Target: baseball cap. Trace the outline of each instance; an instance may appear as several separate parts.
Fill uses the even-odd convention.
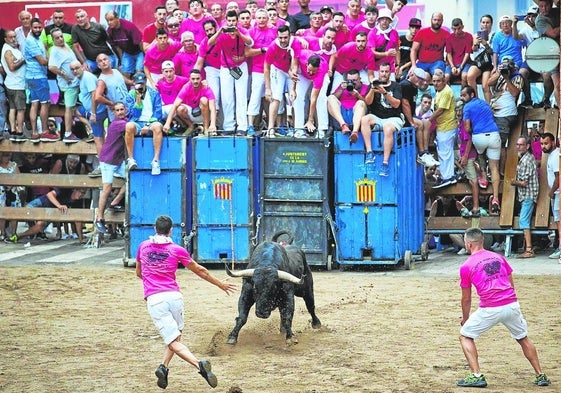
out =
[[[425,71],[423,69],[416,67],[413,72],[418,78],[425,80],[427,79],[427,75]]]
[[[333,9],[329,6],[322,6],[320,10],[320,13],[323,13],[325,11],[329,11],[327,12],[333,13]]]
[[[458,109],[464,106],[464,102],[460,99],[457,99],[455,103],[455,108]]]
[[[536,16],[539,12],[539,9],[537,5],[533,5],[529,7],[527,11],[527,15],[530,14],[536,14]]]
[[[500,17],[499,22],[500,23],[505,21],[509,21],[513,22],[513,19],[508,15],[504,15]]]
[[[422,25],[422,23],[420,19],[416,18],[411,18],[409,22],[409,26],[412,27],[421,27]]]
[[[133,79],[135,84],[146,84],[147,79],[145,74],[143,72],[139,72],[135,74],[134,73]]]
[[[174,63],[172,61],[168,60],[163,62],[161,67],[162,71],[166,69],[175,69]]]
[[[378,20],[385,17],[390,19],[390,21],[393,21],[393,18],[391,12],[388,8],[379,9]]]

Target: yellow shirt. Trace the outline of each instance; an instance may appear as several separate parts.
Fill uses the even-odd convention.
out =
[[[443,90],[436,93],[435,102],[435,110],[440,108],[444,109],[444,113],[436,118],[436,131],[447,131],[452,130],[457,128],[457,121],[455,107],[455,97],[453,91],[449,85],[446,85]]]

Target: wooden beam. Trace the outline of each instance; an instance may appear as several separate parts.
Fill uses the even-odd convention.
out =
[[[465,218],[457,216],[452,217],[432,217],[427,220],[426,231],[434,230],[463,230],[472,227],[472,219]],[[519,225],[519,217],[513,217],[513,225],[510,227],[504,227],[500,225],[499,216],[479,217],[479,227],[484,230],[507,230],[509,229],[520,230]],[[538,228],[532,225],[532,229],[548,229],[552,230],[557,228],[556,223],[553,222],[552,216],[547,227],[542,228]]]
[[[0,184],[10,186],[48,186],[66,188],[99,188],[102,186],[101,177],[92,178],[87,175],[50,174],[41,174],[41,175],[25,173],[19,174],[0,174]],[[113,185],[116,188],[122,187],[125,183],[124,179],[114,178]]]
[[[548,226],[551,201],[548,194],[549,190],[547,178],[547,161],[549,154],[543,152],[541,159],[541,163],[538,169],[539,173],[538,181],[539,179],[539,190],[538,197],[536,203],[535,210],[534,227],[546,227]]]
[[[96,155],[97,153],[94,142],[88,143],[84,141],[80,141],[76,143],[65,143],[61,141],[55,142],[46,142],[34,143],[30,141],[20,142],[14,142],[5,139],[0,142],[0,152],[38,153],[45,154],[61,154]]]
[[[15,207],[0,207],[0,219],[11,221],[37,221],[60,222],[93,222],[94,218],[94,210],[90,209],[72,208],[68,209],[67,214],[62,214],[57,208],[31,208],[23,207],[19,208]],[[125,218],[125,212],[115,212],[107,210],[104,215],[105,222],[124,222]]]
[[[472,192],[470,184],[466,182],[460,182],[462,183],[457,183],[451,186],[436,190],[430,194],[434,195],[471,195]],[[493,191],[492,192],[492,187],[490,183],[486,189],[479,189],[479,195],[491,195]],[[499,190],[502,186],[502,180],[499,186]]]

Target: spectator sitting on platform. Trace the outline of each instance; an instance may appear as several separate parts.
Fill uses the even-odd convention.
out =
[[[176,42],[170,39],[166,30],[164,29],[159,29],[156,34],[156,44],[149,46],[145,52],[144,67],[144,73],[146,76],[149,83],[150,87],[155,88],[157,82],[161,77],[161,66],[164,61],[172,59],[177,52],[181,49],[182,45],[180,42]]]
[[[444,54],[446,40],[450,33],[441,28],[443,21],[443,14],[439,12],[434,12],[431,17],[431,26],[419,30],[414,39],[411,51],[411,55],[412,69],[419,67],[433,75],[437,69],[445,71]]]
[[[366,151],[365,164],[373,164],[375,159],[371,144],[371,136],[373,126],[377,125],[381,127],[384,135],[383,142],[383,160],[379,175],[385,177],[389,176],[389,161],[394,141],[394,137],[393,133],[403,127],[404,122],[401,111],[401,104],[402,94],[400,85],[396,82],[390,80],[391,69],[389,63],[381,63],[379,69],[379,80],[372,81],[368,92],[364,99],[368,109],[368,114],[363,117],[361,121],[361,131],[363,138]]]
[[[421,27],[421,20],[417,18],[411,18],[409,22],[409,28],[408,33],[400,36],[400,40],[399,49],[397,53],[396,64],[396,78],[398,81],[406,78],[411,67],[411,60],[410,55],[413,42],[415,36]]]
[[[162,99],[162,119],[166,119],[173,104],[179,92],[184,85],[189,82],[189,78],[185,76],[177,75],[175,71],[175,66],[173,62],[168,60],[163,62],[162,67],[162,73],[163,77],[157,82],[156,87],[160,94]]]
[[[162,102],[159,92],[146,84],[147,81],[145,73],[136,73],[133,78],[135,83],[134,88],[130,93],[134,100],[134,106],[129,111],[129,121],[126,125],[125,143],[128,156],[127,165],[129,170],[134,170],[137,164],[134,158],[134,135],[153,136],[154,155],[151,164],[151,171],[152,175],[160,175],[160,169],[159,159],[163,133],[163,127],[160,121],[162,117]]]
[[[470,59],[470,55],[472,51],[473,41],[473,36],[469,33],[464,31],[463,19],[457,18],[452,19],[452,27],[453,33],[449,35],[446,41],[446,58],[447,64],[445,72],[445,79],[448,84],[452,81],[460,79],[462,86],[467,85],[467,75],[471,63]]]
[[[362,117],[366,114],[366,108],[365,97],[369,90],[369,85],[362,83],[358,70],[352,69],[345,74],[345,79],[327,99],[327,108],[335,123],[334,127],[341,130],[343,134],[350,134],[349,139],[351,143],[355,143],[358,139],[358,135],[360,131]],[[348,126],[351,125],[352,129]]]
[[[112,190],[113,179],[116,174],[123,179],[125,176],[125,149],[124,136],[127,123],[127,109],[123,103],[120,102],[115,104],[114,109],[115,119],[109,126],[107,130],[107,135],[99,156],[103,187],[99,197],[95,226],[100,233],[105,233],[109,230],[105,227],[104,214],[108,198]],[[109,208],[113,210],[121,210],[119,204],[125,194],[126,187],[123,186],[111,203]]]
[[[193,69],[190,74],[190,81],[182,87],[168,113],[163,129],[166,133],[170,130],[173,118],[176,114],[187,126],[187,135],[193,131],[193,122],[202,122],[205,135],[216,135],[216,107],[214,94],[210,88],[201,79],[201,73],[198,69]]]
[[[537,3],[539,7],[539,13],[536,19],[536,28],[541,36],[545,36],[554,39],[559,45],[560,35],[560,26],[559,5],[555,8],[553,8],[553,0],[539,0]],[[549,99],[552,93],[554,94],[555,100],[558,107],[560,104],[560,73],[559,62],[557,66],[547,73],[543,73],[544,87],[544,92],[543,99],[539,106],[549,107],[551,105]]]

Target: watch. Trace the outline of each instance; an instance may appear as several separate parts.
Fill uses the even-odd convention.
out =
[[[260,49],[262,54],[264,54],[266,52],[266,48],[263,47]]]

